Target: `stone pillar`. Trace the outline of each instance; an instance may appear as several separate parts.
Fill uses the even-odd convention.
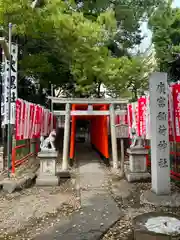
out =
[[[151,126],[150,124],[151,138],[151,165],[152,187],[152,191],[158,195],[170,194],[170,160],[169,153],[170,155],[169,146],[169,140],[168,117],[168,94],[167,73],[160,73],[156,72],[151,75],[150,80],[150,119]]]
[[[115,113],[114,104],[111,104],[110,107],[110,120],[111,136],[112,152],[113,168],[117,169],[118,167],[118,160],[117,145],[116,131],[115,120]]]
[[[58,153],[57,151],[51,151],[53,150],[48,151],[48,150],[46,151],[42,151],[38,153],[38,157],[40,160],[40,165],[39,174],[36,180],[36,185],[43,186],[56,186],[59,184],[59,180],[57,176],[56,175],[56,164]]]
[[[65,125],[64,128],[64,135],[63,148],[63,152],[62,169],[63,171],[67,171],[68,169],[69,152],[69,143],[70,127],[70,105],[68,102],[66,105]]]
[[[135,147],[129,147],[131,148],[127,149],[127,153],[129,154],[129,168],[125,173],[127,180],[130,182],[136,181],[143,180],[150,178],[150,174],[147,172],[146,159],[146,155],[148,154],[148,150],[143,147],[144,146],[138,145],[133,146]]]

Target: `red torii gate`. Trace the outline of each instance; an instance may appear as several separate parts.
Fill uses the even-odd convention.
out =
[[[71,132],[70,143],[70,160],[74,160],[75,146],[76,125],[76,120],[81,119],[90,120],[91,124],[90,127],[90,131],[91,143],[100,154],[107,160],[109,159],[108,140],[108,116],[104,115],[100,116],[94,115],[86,115],[78,116],[80,115],[76,116],[72,116]],[[109,110],[109,104],[92,104],[92,109],[98,111]],[[72,106],[72,110],[88,110],[88,104],[73,104]]]
[[[115,105],[123,104],[127,104],[129,100],[108,98],[107,99],[97,98],[68,98],[48,97],[52,102],[52,106],[55,102],[55,104],[65,104],[65,111],[52,111],[56,116],[65,115],[64,133],[63,148],[63,153],[62,170],[67,171],[68,167],[69,157],[74,158],[74,147],[76,123],[77,115],[79,119],[80,118],[87,118],[91,120],[91,139],[92,143],[101,153],[105,158],[109,158],[108,148],[107,129],[107,116],[109,116],[110,120],[111,137],[112,153],[113,167],[118,169],[118,161],[117,146],[116,131],[115,118],[116,114],[119,115],[123,114],[124,115],[126,111],[120,110],[115,110]],[[72,127],[70,132],[70,127],[71,115],[72,117]],[[102,136],[99,134],[103,134],[105,140],[101,141]],[[70,143],[70,155],[69,152],[69,141]],[[71,134],[71,139],[69,138]]]

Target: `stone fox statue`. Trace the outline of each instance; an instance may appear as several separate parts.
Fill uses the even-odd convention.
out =
[[[130,148],[136,147],[134,148],[143,147],[145,146],[145,136],[140,137],[136,135],[136,131],[133,127],[131,131],[132,133],[133,139],[132,140],[132,144],[130,146]]]
[[[41,151],[46,150],[56,150],[54,143],[56,136],[56,131],[54,130],[52,130],[47,138],[45,140],[43,136],[40,137],[40,143],[41,141],[40,147]]]

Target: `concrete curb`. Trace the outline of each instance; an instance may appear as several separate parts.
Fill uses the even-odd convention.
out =
[[[157,195],[153,192],[150,190],[146,190],[148,191],[145,191],[141,194],[140,199],[141,204],[147,204],[152,205],[158,207],[162,206],[167,207],[179,207],[180,205],[180,194],[177,192],[173,192],[172,194],[168,195]]]
[[[28,174],[23,177],[19,179],[5,179],[0,182],[0,187],[3,191],[8,193],[12,193],[18,190],[21,190],[28,187],[32,185],[33,182],[37,176],[36,173],[30,173]]]

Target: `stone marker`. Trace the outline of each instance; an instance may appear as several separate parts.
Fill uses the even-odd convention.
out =
[[[58,152],[55,150],[55,146],[54,144],[56,133],[54,129],[45,140],[43,136],[39,139],[41,140],[40,149],[41,147],[41,152],[38,153],[38,157],[40,158],[40,169],[39,174],[36,180],[36,185],[47,186],[59,185],[59,180],[57,176],[56,175],[56,161],[58,156]],[[49,147],[50,145],[50,149]]]
[[[170,169],[169,146],[169,140],[168,117],[168,94],[167,73],[162,73],[156,72],[151,75],[149,84],[150,98],[150,115],[151,121],[150,119],[151,126],[150,124],[151,136],[151,165],[152,187],[152,191],[159,195],[170,194]]]
[[[130,147],[131,148],[127,149],[127,153],[129,154],[129,161],[130,165],[129,170],[125,172],[126,177],[129,182],[144,180],[150,178],[150,174],[147,172],[146,159],[146,155],[148,154],[148,150],[144,148],[143,141],[140,137],[135,137],[134,141]]]
[[[47,186],[55,185],[55,186],[59,184],[59,181],[57,176],[56,175],[56,161],[58,154],[56,151],[50,151],[46,150],[48,151],[43,151],[38,153],[38,158],[40,158],[40,169],[39,174],[36,180],[36,185]]]

